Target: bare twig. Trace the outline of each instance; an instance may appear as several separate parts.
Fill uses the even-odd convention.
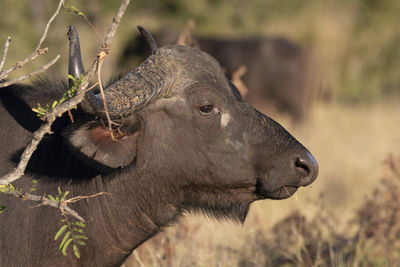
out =
[[[52,16],[47,23],[45,27],[45,29],[39,42],[36,48],[36,51],[40,50],[40,48],[43,42],[47,36],[48,31],[51,24],[59,13],[62,6],[63,6],[64,2],[64,0],[60,0],[56,10],[54,14]]]
[[[13,66],[7,70],[3,72],[0,73],[0,80],[6,79],[11,72],[17,69],[22,67],[22,66],[38,57],[38,56],[47,52],[49,48],[46,48],[42,49],[41,46],[47,36],[48,31],[51,24],[59,13],[62,6],[64,2],[64,0],[60,0],[57,9],[47,23],[45,27],[45,29],[38,43],[34,52],[23,60],[18,62]],[[3,56],[4,58],[4,53]],[[5,57],[4,60],[5,62]]]
[[[122,17],[126,10],[130,2],[130,0],[122,0],[119,8],[116,14],[114,15],[112,23],[110,26],[108,31],[104,40],[103,47],[105,46],[109,47],[113,39],[117,28],[120,22],[121,17]]]
[[[98,63],[97,82],[99,86],[100,92],[102,97],[104,110],[107,118],[109,130],[112,140],[115,140],[112,129],[112,121],[109,114],[105,96],[104,91],[101,80],[101,70],[103,61],[107,54],[103,53],[99,53],[98,58],[99,58]]]
[[[9,47],[11,41],[11,37],[9,36],[6,41],[4,47],[1,61],[0,62],[0,73],[1,75],[5,62]]]
[[[33,194],[21,192],[17,190],[9,189],[6,194],[12,195],[12,196],[23,199],[24,200],[28,200],[36,202],[38,202],[40,206],[50,206],[62,210],[60,211],[64,214],[70,215],[83,222],[85,222],[85,220],[75,211],[67,206],[66,204],[67,203],[54,201],[44,196],[33,195]]]
[[[44,49],[37,50],[37,51],[33,53],[22,61],[20,61],[16,63],[10,68],[4,71],[0,74],[0,80],[6,79],[11,72],[22,67],[22,66],[38,57],[39,56],[43,54],[48,52],[48,48],[44,48]]]
[[[131,0],[122,0],[119,8],[113,19],[112,23],[110,26],[103,43],[97,58],[98,66],[98,82],[103,101],[103,104],[108,123],[110,134],[114,141],[114,137],[112,129],[112,122],[108,110],[105,97],[100,78],[101,74],[101,69],[102,63],[105,58],[108,54],[110,49],[110,45],[112,40],[113,39],[121,18],[125,12]]]
[[[83,196],[79,196],[68,199],[63,202],[67,203],[74,203],[81,200],[86,199],[92,198],[102,195],[111,195],[110,193],[106,192],[98,192],[100,193],[91,194],[93,195]]]
[[[34,71],[30,73],[22,75],[15,79],[1,83],[0,84],[0,88],[3,87],[19,82],[28,78],[32,76],[36,75],[45,71],[50,67],[57,62],[60,57],[60,55],[57,55],[53,60],[46,64],[41,67],[41,68]]]
[[[130,0],[123,0],[120,5],[119,9],[115,15],[100,49],[99,54],[86,74],[82,77],[82,81],[79,87],[77,96],[57,106],[44,116],[46,123],[44,124],[35,132],[30,144],[26,148],[22,155],[17,167],[11,172],[0,178],[0,185],[11,183],[23,176],[28,162],[31,156],[36,149],[39,143],[46,133],[50,133],[51,126],[57,117],[61,115],[65,112],[76,107],[79,103],[83,101],[86,90],[88,88],[90,81],[94,78],[96,73],[98,70],[98,63],[103,53],[108,54],[110,49],[109,48],[121,18],[130,2]],[[63,0],[60,1],[62,4]]]

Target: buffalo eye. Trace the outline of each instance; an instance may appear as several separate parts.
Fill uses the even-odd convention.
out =
[[[209,105],[204,105],[199,107],[199,111],[203,114],[207,114],[211,112],[212,110],[213,112],[214,106],[211,104],[207,104]]]

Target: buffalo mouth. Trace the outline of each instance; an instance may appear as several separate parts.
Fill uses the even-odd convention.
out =
[[[296,186],[286,185],[288,186],[283,186],[274,191],[270,192],[266,192],[265,197],[265,198],[274,199],[285,199],[290,197],[297,191],[298,187]]]
[[[277,200],[281,199],[285,199],[291,197],[297,190],[299,186],[289,185],[284,185],[277,188],[278,189],[269,190],[266,188],[264,183],[259,180],[258,180],[256,185],[256,189],[255,192],[260,198],[261,199],[277,199]]]

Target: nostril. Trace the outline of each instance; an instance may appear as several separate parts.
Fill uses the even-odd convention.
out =
[[[307,150],[306,153],[302,153],[296,157],[295,164],[295,168],[298,174],[300,174],[300,180],[301,178],[299,185],[301,186],[305,186],[310,184],[317,178],[318,172],[318,168],[319,170],[318,164],[314,157]]]
[[[308,176],[309,175],[311,171],[310,172],[310,167],[308,166],[306,161],[298,157],[297,156],[295,163],[296,170],[302,174],[306,176]]]

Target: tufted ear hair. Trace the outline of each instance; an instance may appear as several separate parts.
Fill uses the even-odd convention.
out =
[[[136,158],[137,144],[141,134],[140,124],[139,120],[133,127],[121,127],[110,132],[107,126],[90,123],[84,124],[77,128],[68,130],[65,135],[65,136],[75,152],[81,153],[87,157],[105,166],[112,168],[122,168],[127,166],[133,162]]]

